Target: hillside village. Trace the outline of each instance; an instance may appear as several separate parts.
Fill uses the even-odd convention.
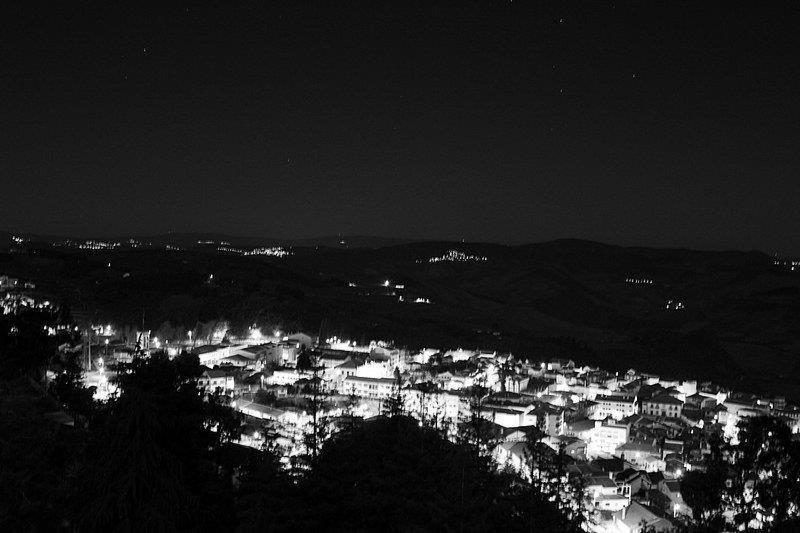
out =
[[[682,497],[680,480],[687,471],[704,470],[714,434],[736,444],[740,420],[766,414],[784,419],[795,434],[800,430],[800,411],[782,398],[760,397],[739,393],[688,378],[660,376],[631,369],[623,374],[586,366],[564,358],[532,362],[510,354],[468,349],[426,349],[413,352],[378,341],[363,345],[333,337],[321,341],[305,333],[264,335],[253,327],[248,337],[239,339],[220,333],[217,342],[191,348],[205,368],[200,383],[209,390],[227,394],[231,405],[245,416],[246,424],[240,443],[260,449],[267,441],[280,449],[286,468],[305,451],[304,439],[314,418],[334,429],[347,415],[368,418],[381,415],[395,398],[400,398],[403,412],[456,438],[460,427],[477,415],[485,424],[486,443],[499,468],[512,468],[531,482],[540,474],[531,460],[530,443],[533,438],[545,452],[564,461],[567,471],[581,479],[589,531],[640,531],[644,523],[652,531],[667,531],[692,523],[693,511]],[[113,344],[103,363],[107,367],[130,358],[132,349]],[[157,339],[148,339],[149,349],[164,349]],[[173,355],[186,348],[174,345],[167,348]]]
[[[380,417],[391,408],[455,440],[461,438],[466,425],[480,421],[481,444],[500,469],[510,469],[531,483],[542,483],[548,473],[538,467],[541,461],[560,464],[565,476],[579,480],[587,530],[602,532],[670,531],[693,524],[697,516],[682,494],[681,479],[690,471],[706,471],[715,440],[737,445],[741,421],[767,415],[784,421],[793,435],[800,433],[800,410],[784,398],[745,394],[685,376],[664,376],[630,369],[623,373],[587,366],[566,357],[535,361],[522,355],[467,348],[409,350],[380,340],[361,345],[351,340],[275,330],[265,334],[255,325],[238,337],[223,323],[207,338],[171,341],[153,336],[150,331],[122,333],[111,324],[96,325],[81,331],[58,320],[57,306],[46,300],[14,291],[22,282],[4,276],[5,296],[0,302],[5,315],[29,310],[47,311],[55,319],[44,327],[44,335],[74,334],[81,342],[61,345],[60,351],[79,354],[84,366],[82,381],[94,391],[95,400],[103,401],[116,393],[116,365],[160,352],[172,357],[188,352],[196,356],[203,368],[199,386],[223,396],[226,402],[243,416],[245,426],[238,444],[258,449],[274,445],[285,468],[290,469],[308,452],[306,438],[312,425],[326,428],[320,434],[330,434],[347,420]],[[770,510],[761,510],[748,525],[756,528],[770,520]]]

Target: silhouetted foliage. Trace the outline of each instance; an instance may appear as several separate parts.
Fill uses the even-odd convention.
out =
[[[395,368],[393,375],[394,382],[393,386],[392,393],[382,404],[382,414],[391,417],[400,416],[404,413],[405,407],[405,403],[401,387],[401,377],[399,369]]]
[[[692,508],[694,517],[700,527],[710,531],[720,531],[724,525],[724,520],[721,514],[722,492],[725,487],[725,475],[723,467],[715,465],[705,472],[701,471],[690,471],[685,473],[680,483],[681,493],[687,505]]]
[[[53,531],[61,527],[68,512],[67,501],[83,441],[83,431],[53,422],[47,414],[56,411],[58,407],[56,403],[43,396],[25,377],[10,381],[0,381],[0,531]]]
[[[791,519],[789,512],[796,513],[800,506],[800,485],[797,480],[800,479],[800,443],[792,439],[791,431],[784,421],[773,417],[762,416],[743,419],[739,425],[739,443],[732,451],[733,458],[731,486],[726,492],[726,502],[735,512],[735,523],[740,524],[748,524],[760,511],[773,516],[771,527],[777,527]],[[752,491],[752,502],[742,496],[747,487]]]
[[[569,531],[571,527],[553,505],[546,501],[527,484],[519,482],[515,476],[497,472],[491,460],[476,456],[470,448],[447,441],[433,429],[420,427],[416,421],[405,416],[372,419],[353,431],[337,435],[323,447],[313,468],[297,487],[295,505],[290,512],[283,510],[280,525],[264,516],[264,521],[243,524],[244,529],[253,530],[265,529],[319,531]]]
[[[165,356],[153,356],[148,359],[138,358],[118,377],[123,393],[108,404],[102,424],[95,432],[87,450],[88,460],[76,496],[77,522],[81,528],[92,530],[118,529],[125,530],[228,529],[235,523],[235,518],[231,478],[223,475],[214,460],[218,448],[238,431],[239,421],[230,409],[222,405],[218,396],[204,396],[197,386],[200,369],[196,356],[182,355],[171,361]]]
[[[50,392],[66,409],[69,414],[81,421],[86,421],[94,415],[95,408],[93,397],[93,390],[84,386],[82,380],[82,370],[76,356],[69,354],[65,354],[61,370],[49,385]]]
[[[12,379],[20,375],[26,374],[37,379],[41,378],[47,364],[55,354],[60,338],[48,336],[43,333],[44,328],[53,321],[53,313],[36,310],[27,310],[14,315],[0,315],[0,379]]]
[[[274,405],[276,401],[276,397],[274,392],[268,390],[260,389],[254,394],[254,401],[259,404],[264,405]]]

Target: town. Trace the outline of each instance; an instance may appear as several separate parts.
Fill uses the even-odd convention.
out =
[[[322,339],[303,332],[263,331],[254,325],[245,336],[234,336],[223,323],[206,339],[198,339],[189,332],[181,339],[158,339],[145,330],[125,340],[111,324],[92,327],[80,345],[61,347],[85,352],[85,382],[101,402],[116,393],[115,367],[162,351],[172,357],[184,351],[196,355],[203,369],[199,384],[209,392],[221,395],[246,421],[238,443],[258,450],[268,445],[276,448],[287,470],[308,451],[307,434],[324,425],[329,434],[350,415],[366,420],[384,415],[389,404],[397,402],[394,408],[455,440],[464,426],[477,419],[482,429],[481,443],[500,469],[512,470],[530,483],[542,482],[547,475],[532,458],[531,441],[539,452],[563,462],[565,474],[579,481],[584,530],[602,532],[676,531],[694,525],[699,518],[682,493],[682,478],[692,472],[704,472],[713,453],[714,438],[736,447],[742,420],[769,415],[785,422],[793,435],[800,431],[800,411],[785,400],[739,393],[687,377],[660,376],[641,371],[611,372],[562,358],[530,362],[523,355],[463,348],[407,350],[379,340],[364,345],[334,336]],[[771,520],[770,509],[759,509],[747,525],[758,529]],[[725,518],[732,523],[733,510]]]

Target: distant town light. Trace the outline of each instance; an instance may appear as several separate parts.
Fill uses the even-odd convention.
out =
[[[448,262],[485,262],[488,258],[485,256],[479,256],[465,253],[458,250],[449,250],[440,256],[427,258],[427,263]],[[415,262],[420,263],[425,262],[422,260],[418,260]]]

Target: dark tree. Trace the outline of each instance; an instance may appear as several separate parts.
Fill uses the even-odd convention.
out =
[[[25,376],[9,381],[0,381],[0,531],[55,531],[64,526],[68,513],[67,504],[80,452],[83,448],[85,433],[82,429],[65,426],[51,419],[46,415],[59,409],[56,402],[44,397]]]
[[[699,471],[692,471],[686,472],[681,480],[681,492],[687,504],[692,508],[694,518],[700,527],[710,531],[720,530],[724,524],[721,513],[722,501],[722,492],[725,487],[725,476],[721,466],[715,465],[705,472]]]
[[[76,355],[72,354],[65,354],[60,370],[49,385],[49,391],[66,409],[69,414],[75,418],[76,422],[85,423],[93,416],[95,409],[93,398],[93,389],[86,388],[83,384],[82,377],[83,372]]]
[[[382,408],[382,414],[391,417],[400,416],[404,414],[405,408],[405,403],[401,386],[401,376],[399,369],[395,368],[394,375],[394,381],[392,393],[383,403]]]
[[[14,315],[0,315],[0,379],[12,379],[23,374],[39,381],[44,377],[44,371],[51,359],[56,354],[57,346],[65,340],[57,337],[44,335],[43,331],[47,325],[51,325],[54,320],[53,313],[36,310],[27,310]]]
[[[259,389],[254,396],[254,401],[259,404],[264,405],[274,405],[276,401],[276,395],[271,391],[263,389]]]
[[[483,406],[489,391],[485,386],[477,384],[469,389],[470,412],[466,420],[460,421],[458,429],[457,439],[459,443],[464,444],[473,449],[475,454],[488,457],[497,443],[496,429],[493,423],[482,417]]]
[[[312,354],[308,351],[304,350],[299,354],[296,362],[296,366],[297,370],[302,371],[311,371],[314,365],[313,360]]]
[[[284,512],[280,526],[268,518],[264,522],[248,524],[248,530],[270,529],[312,531],[572,531],[573,527],[555,507],[513,476],[497,472],[491,461],[475,455],[469,447],[449,442],[432,429],[420,427],[415,419],[399,416],[371,420],[355,431],[334,436],[324,447],[312,469],[299,485],[291,512]]]
[[[109,403],[102,422],[95,433],[86,452],[87,461],[81,476],[82,481],[73,496],[77,522],[82,530],[127,530],[226,529],[235,524],[231,478],[217,461],[221,446],[237,433],[240,423],[232,411],[221,403],[221,396],[204,394],[196,385],[201,370],[196,356],[183,355],[171,360],[155,354],[148,359],[138,358],[118,376],[122,394]]]
[[[774,516],[773,525],[777,526],[791,519],[789,511],[800,508],[800,485],[797,481],[800,477],[800,443],[793,440],[790,429],[781,419],[763,416],[743,419],[739,425],[739,444],[732,449],[734,474],[731,487],[726,493],[728,503],[736,512],[735,520],[737,524],[746,524],[761,511]],[[752,484],[753,502],[748,501],[742,497],[744,490]]]

